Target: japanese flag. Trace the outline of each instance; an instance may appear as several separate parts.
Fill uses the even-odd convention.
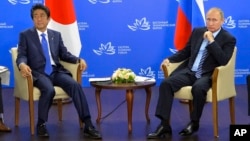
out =
[[[48,28],[53,29],[57,31],[61,32],[64,43],[68,50],[70,52],[76,56],[79,56],[80,54],[81,48],[81,44],[78,27],[76,19],[74,7],[73,2],[73,0],[45,0],[45,4],[48,8],[49,7],[51,14],[51,19],[48,25]]]

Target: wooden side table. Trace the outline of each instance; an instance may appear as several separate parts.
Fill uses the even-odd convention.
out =
[[[145,114],[147,122],[150,122],[150,119],[148,113],[151,96],[152,92],[151,91],[151,87],[155,85],[157,83],[153,82],[146,82],[148,81],[142,82],[131,83],[121,84],[116,84],[111,82],[113,81],[105,81],[103,82],[90,82],[91,86],[95,87],[95,93],[97,104],[98,112],[98,116],[96,120],[97,123],[100,123],[101,117],[101,113],[102,109],[100,97],[101,91],[102,89],[121,90],[125,90],[126,92],[127,111],[128,121],[128,132],[131,133],[132,131],[132,112],[133,108],[134,90],[137,89],[145,89],[147,97],[146,95],[146,97]]]

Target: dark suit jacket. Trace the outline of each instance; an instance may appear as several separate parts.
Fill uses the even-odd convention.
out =
[[[219,66],[228,64],[227,63],[231,57],[236,43],[236,39],[228,32],[222,28],[221,29],[220,31],[215,38],[215,41],[207,46],[208,54],[207,58],[204,61],[204,63],[202,67],[203,73],[202,75],[212,75],[214,69]],[[196,28],[193,30],[189,40],[186,46],[181,50],[169,57],[170,62],[180,62],[184,60],[188,61],[182,65],[178,68],[177,67],[177,71],[187,67],[191,69],[198,53],[203,40],[203,35],[205,31],[207,31],[206,27],[202,27],[204,28]]]
[[[30,66],[31,70],[32,68],[32,73],[34,81],[38,78],[41,73],[44,73],[45,63],[45,56],[44,56],[42,48],[38,34],[35,28],[30,28],[20,33],[19,37],[18,50],[18,54],[16,62],[19,67],[20,62],[21,63],[25,63]],[[61,64],[60,64],[59,60],[62,60],[71,63],[76,63],[79,58],[73,55],[69,52],[67,50],[63,43],[61,35],[59,32],[49,29],[47,31],[51,54],[56,66],[52,68],[54,72],[59,71],[65,73],[69,73],[66,69],[65,70]]]

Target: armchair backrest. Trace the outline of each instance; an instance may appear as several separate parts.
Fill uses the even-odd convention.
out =
[[[225,66],[220,66],[215,69],[213,73],[212,80],[213,80],[212,87],[217,93],[217,99],[218,101],[226,99],[226,98],[236,96],[235,81],[235,76],[234,78],[235,71],[236,55],[237,51],[237,47],[235,47],[232,56],[229,61]]]

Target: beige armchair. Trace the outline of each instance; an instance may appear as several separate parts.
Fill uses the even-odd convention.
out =
[[[40,93],[39,89],[33,86],[33,83],[32,76],[26,78],[22,77],[16,64],[17,52],[17,48],[11,48],[14,77],[14,87],[15,107],[15,126],[18,126],[19,122],[20,104],[20,99],[27,101],[28,101],[29,105],[29,111],[30,125],[31,135],[34,135],[35,120],[34,119],[35,115],[34,114],[34,101],[35,101],[39,100],[40,94]],[[62,121],[62,100],[65,99],[70,98],[62,88],[55,86],[55,90],[56,94],[53,101],[57,101],[59,121]],[[61,64],[67,69],[71,72],[74,79],[81,83],[81,75],[82,71],[79,68],[79,64],[73,64],[61,61]],[[81,129],[83,126],[83,122],[79,119]]]
[[[237,48],[235,47],[233,54],[227,65],[218,67],[214,70],[212,77],[212,86],[207,93],[207,102],[213,103],[212,104],[213,124],[214,136],[217,137],[219,136],[218,129],[218,102],[224,100],[228,99],[229,101],[229,107],[231,122],[231,124],[235,124],[235,117],[234,100],[236,93],[234,78],[234,73],[236,56]],[[178,99],[185,99],[189,100],[189,110],[191,113],[192,109],[192,101],[191,86],[186,86],[184,87],[183,87],[178,91],[174,94],[174,97]],[[164,65],[162,67],[164,74],[165,77],[168,77],[182,62],[178,63],[172,63],[168,66]]]

